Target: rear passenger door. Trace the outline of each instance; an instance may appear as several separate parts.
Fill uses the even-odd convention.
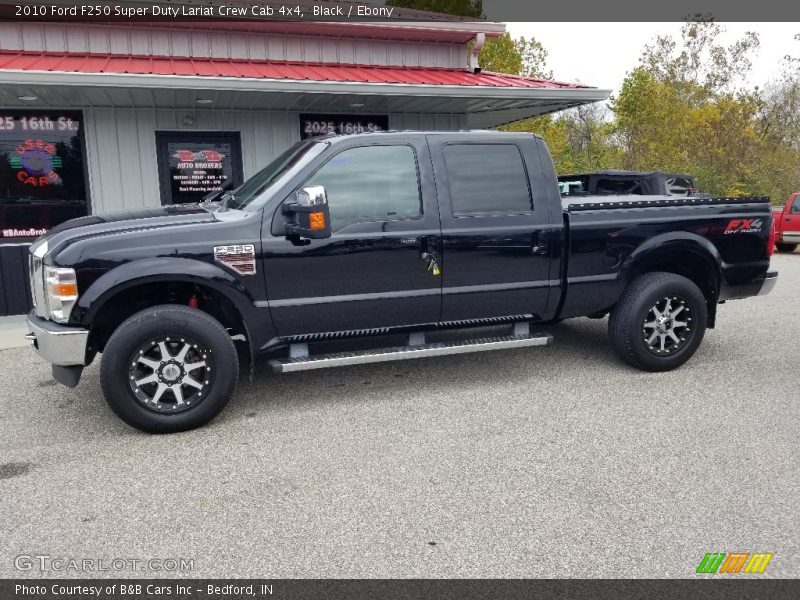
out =
[[[539,317],[545,313],[549,297],[551,257],[555,244],[551,239],[548,186],[555,186],[554,181],[547,182],[542,169],[537,140],[534,136],[510,136],[506,139],[479,134],[467,136],[463,134],[428,136],[432,153],[442,227],[442,322],[528,315]]]

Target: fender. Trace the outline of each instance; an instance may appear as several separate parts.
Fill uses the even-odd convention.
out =
[[[257,333],[260,328],[254,326],[255,312],[252,295],[238,279],[217,265],[192,259],[172,257],[161,257],[132,261],[114,268],[101,276],[81,295],[69,319],[72,324],[89,327],[99,310],[118,293],[138,285],[160,281],[178,281],[198,284],[215,290],[231,301],[239,313],[246,331],[252,362],[259,341],[254,339],[252,334]],[[271,319],[267,319],[271,329]]]
[[[160,281],[180,281],[194,283],[212,288],[222,294],[232,302],[244,319],[253,302],[252,296],[236,277],[216,265],[192,259],[172,257],[161,257],[131,261],[114,268],[97,279],[85,292],[81,293],[76,306],[72,313],[70,321],[77,325],[89,326],[97,313],[111,297],[124,290],[138,285]]]
[[[705,260],[715,273],[717,293],[722,280],[723,268],[723,261],[717,249],[711,241],[697,234],[685,231],[676,231],[661,234],[647,240],[639,246],[624,260],[619,272],[621,280],[629,281],[639,265],[663,253],[671,251],[688,251]]]

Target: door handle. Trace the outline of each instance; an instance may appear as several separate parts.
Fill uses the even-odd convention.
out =
[[[419,254],[421,260],[426,260],[432,254],[436,253],[436,236],[429,236],[425,235],[414,239],[418,242]]]
[[[537,255],[546,255],[549,253],[548,232],[544,230],[540,230],[532,233],[533,241],[532,254]]]

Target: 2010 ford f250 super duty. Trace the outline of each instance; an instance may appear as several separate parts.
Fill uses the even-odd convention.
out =
[[[170,432],[201,426],[216,416],[232,397],[240,369],[235,342],[247,348],[251,366],[257,353],[270,353],[272,370],[283,372],[375,361],[547,344],[552,336],[535,332],[530,325],[581,316],[610,316],[609,330],[613,348],[630,366],[651,371],[666,371],[682,365],[697,349],[721,302],[766,293],[774,286],[777,274],[769,271],[771,212],[767,198],[613,197],[561,198],[548,148],[533,134],[485,132],[389,132],[316,138],[296,144],[237,189],[212,202],[85,217],[61,224],[31,246],[30,267],[34,307],[29,316],[30,340],[62,384],[76,386],[82,370],[101,351],[101,384],[109,406],[126,422],[145,431]],[[318,342],[354,338],[359,349],[322,354]],[[496,337],[469,339],[470,327],[507,326]],[[463,329],[464,339],[432,341],[442,329]],[[380,341],[405,335],[401,344]]]

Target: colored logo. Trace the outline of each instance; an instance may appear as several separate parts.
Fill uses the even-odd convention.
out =
[[[715,574],[735,574],[742,573],[759,574],[764,573],[773,556],[773,553],[749,553],[745,552],[729,553],[718,552],[716,553],[706,553],[704,557],[696,569],[696,573]]]
[[[21,183],[39,187],[59,183],[61,178],[54,170],[62,166],[62,159],[57,155],[55,145],[44,141],[28,139],[16,148],[16,154],[12,155],[9,160],[11,167],[18,170],[17,178]]]
[[[224,155],[219,152],[211,150],[203,150],[196,152],[189,150],[178,150],[173,156],[178,159],[180,163],[212,162],[217,163],[223,161]]]
[[[762,219],[732,219],[727,225],[724,234],[751,233],[755,233],[761,231],[763,224]]]

